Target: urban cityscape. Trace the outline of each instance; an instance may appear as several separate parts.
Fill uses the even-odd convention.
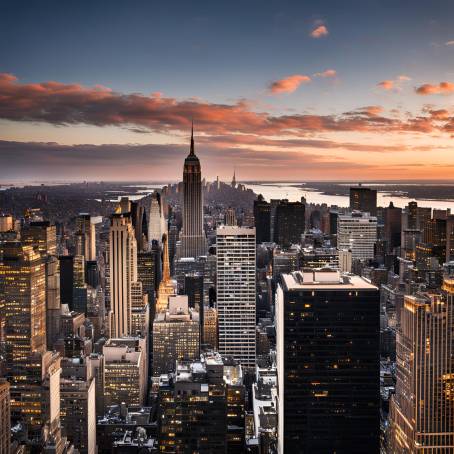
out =
[[[45,0],[41,6],[0,2],[0,40],[9,45],[0,48],[0,114],[0,454],[454,454],[454,191],[452,142],[454,126],[452,67],[454,4],[437,0],[429,14],[426,2],[412,2],[412,9],[389,2],[325,2],[244,3],[154,5],[150,2],[81,2],[71,7]],[[367,61],[363,75],[352,74],[351,61]],[[295,63],[295,41],[299,42],[307,63]],[[232,60],[241,63],[239,70],[227,69]],[[376,63],[367,53],[376,49]],[[379,36],[387,46],[373,44]]]

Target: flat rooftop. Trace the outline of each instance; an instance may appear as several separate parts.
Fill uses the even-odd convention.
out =
[[[316,269],[314,270],[306,270],[298,271],[288,274],[282,274],[282,282],[285,290],[333,290],[379,290],[376,286],[372,285],[370,281],[360,276],[349,274],[341,274],[338,270],[324,269]]]

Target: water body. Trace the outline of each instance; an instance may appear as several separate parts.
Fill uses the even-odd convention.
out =
[[[246,187],[252,190],[257,194],[262,194],[264,198],[268,201],[272,199],[287,199],[290,201],[299,201],[301,197],[305,197],[308,203],[320,204],[324,203],[329,206],[334,205],[341,207],[349,207],[349,197],[347,196],[325,194],[322,192],[310,187],[310,183],[305,185],[299,182],[279,183],[266,183],[245,184]],[[396,207],[404,208],[410,201],[417,201],[419,207],[430,207],[434,209],[451,209],[454,213],[454,200],[433,200],[412,198],[402,195],[391,194],[385,190],[380,191],[377,184],[377,201],[378,206],[386,207],[392,201]]]

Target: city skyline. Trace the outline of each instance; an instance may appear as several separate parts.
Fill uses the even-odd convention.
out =
[[[454,163],[452,152],[454,73],[451,62],[454,42],[451,24],[454,6],[445,1],[432,1],[430,11],[422,1],[396,5],[392,2],[328,2],[247,3],[243,4],[197,2],[190,5],[180,2],[170,6],[139,2],[129,5],[80,2],[68,9],[56,2],[47,1],[38,5],[5,4],[1,6],[0,37],[5,44],[0,51],[0,178],[6,182],[21,180],[136,181],[161,180],[164,174],[174,182],[180,173],[174,163],[184,158],[192,119],[206,179],[230,179],[235,165],[238,180],[338,180],[417,179],[450,179]]]

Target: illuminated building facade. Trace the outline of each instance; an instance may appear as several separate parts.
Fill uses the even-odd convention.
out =
[[[283,275],[276,294],[276,321],[277,363],[279,398],[279,453],[320,453],[347,452],[352,454],[379,453],[379,290],[359,276],[341,275],[338,271],[321,269]]]
[[[188,307],[188,300],[187,296],[180,295],[169,297],[169,307],[167,311],[157,313],[153,325],[153,375],[158,376],[174,370],[176,361],[181,360],[190,361],[198,358],[200,349],[200,334],[199,313]]]
[[[168,240],[167,235],[163,235],[163,270],[162,279],[160,283],[158,288],[158,292],[156,304],[156,313],[164,312],[167,310],[168,306],[169,297],[175,295],[176,295],[176,286],[174,282],[170,276],[170,268],[168,246]]]
[[[405,296],[396,338],[396,390],[392,398],[390,408],[391,440],[391,452],[407,454],[432,452],[437,453],[454,452],[454,404],[453,389],[454,385],[452,348],[453,344],[454,308],[454,280],[445,278],[443,286],[445,297],[439,295],[423,294],[415,296]]]

